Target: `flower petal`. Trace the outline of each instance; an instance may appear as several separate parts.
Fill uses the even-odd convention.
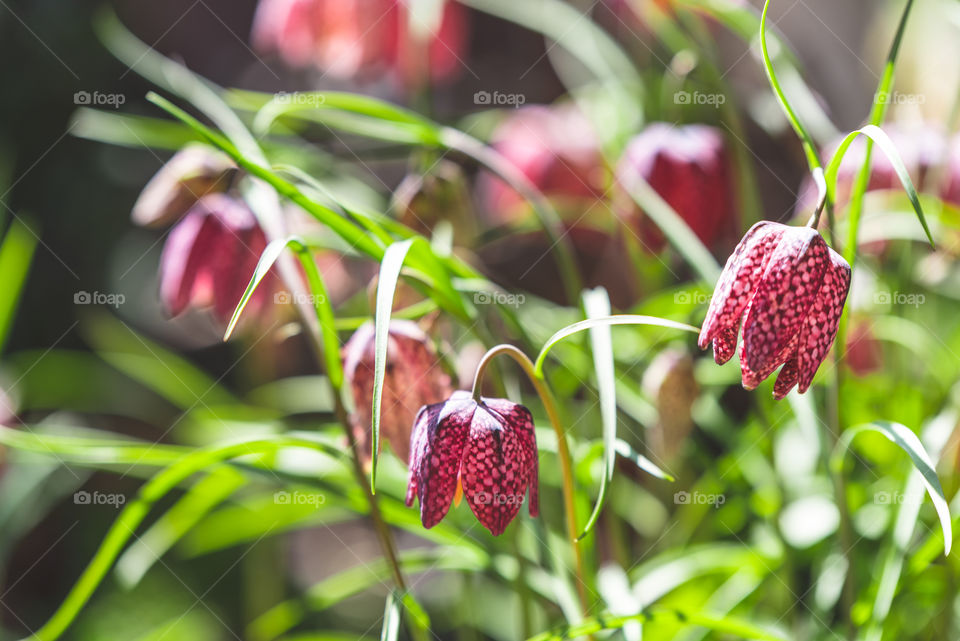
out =
[[[751,300],[745,317],[741,350],[741,365],[746,386],[748,373],[762,380],[771,374],[787,357],[789,344],[795,340],[823,282],[823,274],[829,262],[828,248],[819,233],[810,228],[790,227],[783,234],[767,265],[754,296]]]
[[[713,348],[715,361],[718,365],[722,365],[730,360],[736,351],[739,328],[739,319],[733,327],[721,330],[713,339]]]
[[[803,393],[808,389],[818,368],[828,352],[834,340],[851,281],[851,268],[841,256],[831,249],[829,253],[829,263],[823,278],[823,282],[810,311],[805,320],[801,329],[798,351],[799,379],[798,377],[799,392]]]
[[[752,296],[768,262],[770,256],[787,227],[781,224],[763,221],[754,225],[745,235],[727,261],[716,286],[697,344],[703,349],[724,330],[734,327],[738,327],[741,316]]]
[[[454,393],[448,401],[426,406],[420,410],[416,419],[411,440],[410,479],[406,500],[408,506],[412,505],[415,492],[420,502],[421,520],[425,528],[432,528],[446,515],[455,493],[465,445],[476,406],[467,392]]]
[[[504,399],[493,399],[483,398],[485,406],[501,416],[505,421],[518,435],[527,469],[529,496],[528,510],[531,516],[539,516],[539,475],[538,452],[534,422],[531,413],[526,407]]]
[[[780,372],[776,380],[773,395],[775,399],[780,400],[784,398],[796,384],[798,379],[798,366],[797,355],[795,352],[786,362]]]
[[[160,262],[160,294],[161,300],[168,314],[176,316],[183,312],[192,301],[196,290],[210,278],[209,269],[209,255],[216,245],[221,230],[218,222],[204,211],[192,210],[171,230],[165,243]]]
[[[475,411],[463,457],[461,480],[467,502],[480,522],[494,535],[500,535],[517,514],[525,498],[535,458],[530,451],[528,434],[533,424],[529,411],[517,404],[501,401],[490,408],[485,398]]]

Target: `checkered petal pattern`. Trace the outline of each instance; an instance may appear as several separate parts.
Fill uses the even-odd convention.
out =
[[[460,391],[453,394],[447,401],[423,407],[416,419],[411,440],[410,480],[407,495],[407,505],[412,506],[414,497],[419,498],[422,524],[429,529],[445,517],[460,482],[469,506],[482,525],[495,535],[500,535],[517,515],[529,491],[529,511],[532,516],[538,515],[538,455],[532,416],[527,408],[507,400],[482,398],[478,404],[469,393]]]
[[[850,268],[841,256],[829,248],[816,230],[804,227],[790,227],[778,223],[760,222],[750,229],[728,260],[719,280],[697,343],[703,350],[712,342],[716,363],[721,364],[732,358],[742,322],[743,338],[739,351],[743,386],[751,390],[783,365],[775,385],[774,398],[781,399],[796,386],[802,394],[808,389],[817,370],[833,343],[850,284]]]

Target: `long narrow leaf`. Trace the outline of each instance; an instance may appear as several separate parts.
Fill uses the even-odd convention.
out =
[[[853,427],[844,432],[832,456],[831,465],[835,471],[842,472],[843,456],[856,436],[867,431],[873,431],[882,434],[901,448],[909,455],[915,467],[922,477],[924,484],[938,514],[943,532],[945,545],[945,555],[949,555],[952,543],[952,525],[949,508],[940,481],[933,464],[918,437],[907,427],[899,423],[883,421],[874,422]]]
[[[377,290],[375,320],[375,357],[372,408],[372,446],[371,491],[376,492],[376,474],[380,441],[380,425],[383,387],[389,338],[389,329],[396,286],[405,259],[413,243],[412,238],[392,244],[386,249],[380,268]]]
[[[825,175],[829,192],[834,195],[836,191],[837,176],[844,156],[855,138],[860,135],[864,135],[868,137],[880,147],[892,165],[906,193],[930,244],[935,244],[925,217],[918,194],[906,168],[894,144],[883,130],[873,125],[868,125],[850,133],[844,138],[827,168]]]
[[[603,429],[603,473],[597,498],[592,512],[578,539],[585,537],[593,528],[605,503],[609,484],[612,480],[615,467],[616,457],[617,409],[616,403],[615,372],[610,325],[598,324],[589,328],[589,332],[600,401],[600,407]],[[583,293],[583,305],[588,319],[609,317],[611,310],[609,298],[605,289],[599,287]]]

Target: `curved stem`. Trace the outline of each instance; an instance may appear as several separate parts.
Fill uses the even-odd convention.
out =
[[[567,532],[575,553],[576,567],[577,589],[584,617],[589,613],[589,601],[586,591],[585,566],[581,544],[577,539],[579,532],[577,527],[575,505],[572,460],[556,401],[541,373],[537,372],[532,361],[520,349],[508,344],[500,344],[488,350],[481,359],[476,371],[472,393],[475,400],[479,401],[484,373],[490,361],[495,357],[502,354],[510,357],[521,367],[533,385],[547,414],[556,436],[558,456],[560,463]]]

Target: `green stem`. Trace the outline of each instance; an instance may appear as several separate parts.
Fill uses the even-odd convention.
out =
[[[852,191],[848,217],[848,234],[843,250],[844,257],[852,269],[856,262],[858,233],[863,207],[863,198],[870,176],[873,141],[868,136],[864,161],[859,171]],[[830,431],[832,438],[831,446],[835,446],[838,438],[845,428],[847,421],[842,411],[843,405],[840,401],[840,393],[846,374],[844,370],[848,335],[849,314],[845,313],[841,317],[837,333],[835,357],[837,361],[836,374],[831,392],[832,403],[834,410],[831,414],[832,427]],[[853,535],[849,509],[846,500],[846,484],[842,473],[833,474],[835,490],[841,513],[841,542],[848,565],[843,591],[846,612],[850,612],[856,593],[855,574],[849,549],[852,545]],[[893,82],[895,64],[909,14],[914,0],[907,0],[883,72],[869,117],[869,124],[878,125],[883,121],[889,101],[880,97],[888,95]]]
[[[560,463],[567,532],[575,553],[577,589],[582,611],[585,617],[589,612],[589,602],[586,590],[586,574],[582,547],[578,539],[579,531],[577,527],[576,516],[572,460],[556,401],[542,374],[537,372],[533,363],[524,352],[509,344],[502,344],[492,348],[485,353],[477,367],[472,392],[473,398],[479,402],[483,377],[488,365],[493,358],[501,354],[509,356],[520,366],[533,385],[547,414],[556,436],[558,456]]]
[[[844,257],[852,268],[856,259],[857,242],[859,225],[863,208],[863,197],[870,177],[873,141],[868,137],[863,164],[859,171],[852,191],[850,204],[848,233],[843,253]],[[877,126],[883,121],[889,102],[886,98],[893,84],[895,64],[910,11],[914,0],[907,0],[890,50],[868,119],[868,123]]]

